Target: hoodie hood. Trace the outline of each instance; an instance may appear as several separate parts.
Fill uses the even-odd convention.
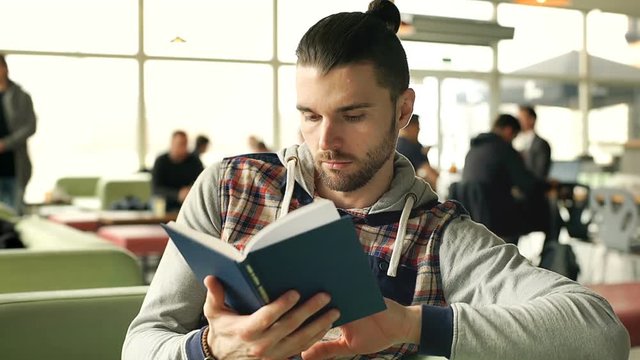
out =
[[[402,211],[406,201],[407,196],[415,195],[415,201],[412,208],[418,208],[439,198],[425,181],[415,175],[415,172],[411,164],[407,159],[396,152],[394,159],[394,176],[389,189],[370,208],[369,215],[373,214],[387,212]],[[315,191],[315,172],[313,156],[306,144],[296,145],[282,150],[277,154],[284,167],[293,158],[298,159],[293,174],[294,179],[308,194],[313,195]]]

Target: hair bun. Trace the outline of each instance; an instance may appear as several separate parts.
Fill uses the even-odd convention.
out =
[[[398,9],[395,4],[388,0],[374,0],[369,4],[367,13],[374,16],[378,18],[385,23],[387,27],[395,33],[398,31],[401,21],[400,13]]]

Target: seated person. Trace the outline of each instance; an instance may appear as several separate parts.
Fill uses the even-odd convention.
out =
[[[207,168],[193,185],[177,221],[242,249],[265,225],[319,197],[328,199],[353,218],[355,228],[387,304],[386,310],[331,330],[341,313],[332,307],[330,294],[320,293],[306,299],[293,288],[251,314],[239,314],[225,302],[226,285],[210,276],[202,283],[195,276],[172,242],[168,244],[138,315],[131,324],[123,345],[122,360],[295,359],[399,359],[411,354],[437,355],[455,359],[595,359],[626,360],[629,356],[629,336],[607,302],[584,287],[557,274],[533,266],[511,246],[471,220],[455,202],[438,203],[436,194],[417,176],[408,160],[394,151],[399,130],[407,125],[414,108],[415,92],[409,86],[410,77],[406,55],[397,34],[401,14],[391,1],[373,0],[368,12],[335,13],[321,20],[304,35],[297,48],[296,95],[304,143],[270,154],[252,154],[228,158]],[[317,256],[328,259],[341,248],[328,248]]]
[[[203,135],[198,135],[196,138],[194,147],[193,154],[194,155],[198,157],[202,156],[204,153],[208,151],[210,143],[210,139],[207,136]]]
[[[152,186],[153,194],[165,198],[167,211],[177,211],[180,207],[185,199],[192,185],[203,169],[203,164],[197,156],[189,153],[187,147],[188,141],[187,134],[183,131],[178,130],[172,134],[171,143],[169,151],[157,157],[152,170]]]
[[[413,166],[417,175],[426,180],[434,191],[439,173],[437,170],[430,166],[427,154],[430,147],[425,147],[418,141],[418,137],[420,130],[419,119],[419,115],[413,113],[407,126],[400,131],[396,147],[396,150],[407,158]]]

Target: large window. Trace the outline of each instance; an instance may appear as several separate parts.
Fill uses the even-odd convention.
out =
[[[138,168],[136,143],[138,88],[137,83],[137,64],[132,60],[97,58],[78,58],[39,56],[22,56],[12,55],[7,58],[13,79],[20,84],[31,94],[38,119],[36,133],[29,142],[34,171],[26,196],[28,201],[37,201],[42,199],[47,191],[51,190],[57,178],[69,175],[94,175],[135,172]]]
[[[470,147],[469,140],[482,132],[488,131],[490,127],[489,108],[488,100],[489,90],[488,84],[483,81],[464,79],[449,78],[442,81],[441,98],[442,153],[440,157],[440,167],[446,169],[453,165],[459,168],[463,166],[466,155]]]
[[[168,148],[171,134],[175,129],[182,129],[194,138],[198,134],[205,134],[211,139],[210,150],[204,157],[205,162],[209,163],[224,156],[240,153],[248,152],[247,139],[249,135],[257,135],[270,144],[273,138],[273,110],[272,69],[266,65],[179,61],[159,61],[149,61],[146,65],[146,95],[149,140],[146,164],[151,167],[156,156]]]
[[[132,54],[137,51],[138,41],[138,29],[137,25],[138,9],[137,1],[126,0],[93,1],[71,0],[0,0],[0,49],[95,53],[120,54]]]
[[[566,60],[561,56],[580,49],[582,45],[582,31],[583,17],[579,11],[552,8],[506,4],[499,4],[498,9],[498,21],[501,25],[515,28],[514,40],[502,40],[499,44],[499,71],[509,73],[544,74],[567,75],[567,70],[575,70],[575,76],[578,68],[577,55],[574,63],[565,64]]]
[[[257,0],[214,1],[202,0],[183,0],[177,1],[156,0],[145,2],[145,52],[151,55],[210,58],[235,59],[268,60],[273,57],[273,6],[271,1]]]
[[[312,1],[288,0],[278,0],[278,58],[284,62],[296,62],[295,51],[300,40],[306,31],[319,20],[331,14],[339,12],[366,11],[370,0],[334,0]]]
[[[586,18],[587,22],[587,49],[590,54],[598,57],[619,63],[630,65],[634,64],[637,60],[634,51],[627,41],[625,36],[629,30],[629,24],[630,18],[621,14],[605,13],[598,10],[595,10],[588,13]]]

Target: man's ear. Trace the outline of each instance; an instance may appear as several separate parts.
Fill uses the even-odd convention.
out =
[[[412,88],[407,88],[399,97],[396,106],[396,114],[400,114],[398,121],[398,129],[402,129],[407,126],[413,113],[413,109],[415,100],[415,92]]]

